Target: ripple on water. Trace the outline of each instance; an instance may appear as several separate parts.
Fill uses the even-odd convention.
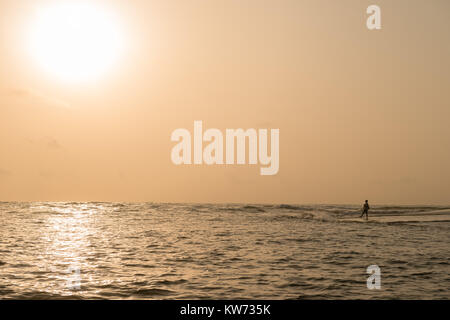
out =
[[[134,295],[150,297],[159,296],[169,296],[174,294],[176,292],[169,290],[165,289],[153,288],[140,288],[132,292],[133,296]]]
[[[2,280],[0,284],[0,297],[10,299],[165,299],[185,297],[196,299],[204,297],[233,299],[244,297],[264,299],[365,299],[397,297],[403,299],[450,299],[449,290],[450,222],[412,224],[404,223],[347,223],[333,220],[333,216],[343,217],[357,208],[350,206],[230,205],[66,203],[13,204],[0,202],[0,221],[2,228],[0,245]],[[383,293],[375,293],[366,289],[366,267],[374,263],[382,268]],[[81,291],[71,291],[66,288],[67,278],[75,275],[65,272],[71,265],[80,269]],[[412,209],[400,207],[384,207],[375,214],[401,214]]]

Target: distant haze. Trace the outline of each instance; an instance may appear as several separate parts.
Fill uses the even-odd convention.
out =
[[[325,0],[226,0],[164,1],[130,0],[92,1],[115,12],[121,21],[126,42],[124,53],[107,75],[93,82],[72,84],[61,81],[41,69],[33,60],[26,43],[34,11],[53,2],[48,0],[1,0],[0,9],[0,201],[89,201],[228,202],[261,203],[362,203],[367,198],[371,204],[449,204],[450,181],[450,0],[345,1]],[[280,129],[280,171],[274,176],[260,176],[260,165],[176,166],[171,162],[171,132],[179,127],[192,131],[194,120],[202,120],[204,128]],[[366,26],[366,7],[375,3],[381,7],[383,29],[369,31]]]

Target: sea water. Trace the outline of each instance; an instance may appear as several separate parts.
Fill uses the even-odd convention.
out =
[[[0,208],[0,299],[282,299],[450,299],[450,207],[381,206],[371,205],[368,222],[359,218],[359,207],[350,205],[300,205],[187,204],[133,203],[76,203],[54,202],[26,203],[2,202]],[[367,283],[367,267],[374,265],[380,267],[381,289],[369,290]]]

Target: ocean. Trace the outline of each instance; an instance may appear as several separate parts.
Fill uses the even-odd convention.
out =
[[[422,206],[384,206],[372,204],[368,221],[359,218],[360,207],[353,205],[272,205],[206,204],[35,202],[1,202],[0,209],[0,299],[450,299],[450,207]],[[379,266],[380,289],[368,289],[368,266]]]

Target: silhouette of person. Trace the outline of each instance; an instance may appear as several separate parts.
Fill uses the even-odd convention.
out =
[[[363,206],[362,213],[360,217],[361,219],[364,215],[365,213],[366,215],[366,220],[368,220],[368,212],[370,208],[368,202],[368,200],[365,200],[365,202]]]

